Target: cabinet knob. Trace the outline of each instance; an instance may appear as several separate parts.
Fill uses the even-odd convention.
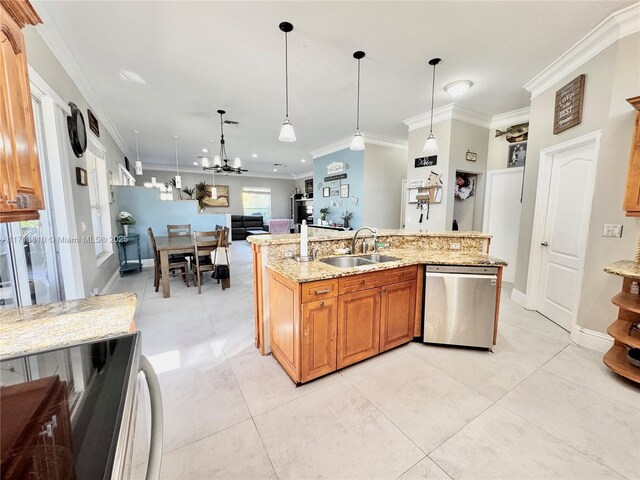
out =
[[[365,285],[365,281],[364,279],[360,281],[360,286],[364,286]]]
[[[325,305],[323,300],[320,304],[320,307],[321,309],[324,308]]]

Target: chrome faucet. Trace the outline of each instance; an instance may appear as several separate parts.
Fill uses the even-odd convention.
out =
[[[374,252],[378,253],[377,252],[377,228],[366,227],[362,227],[356,231],[352,239],[351,246],[351,254],[355,253],[355,249],[357,237],[359,233],[363,230],[368,230],[373,234],[374,246]],[[365,244],[363,239],[362,253],[364,253],[364,246]]]

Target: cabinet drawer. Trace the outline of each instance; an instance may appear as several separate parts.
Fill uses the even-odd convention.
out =
[[[374,273],[361,274],[339,278],[339,294],[344,294],[351,293],[377,287],[381,285],[382,277],[382,272],[372,272]]]
[[[314,301],[321,300],[337,296],[338,294],[338,283],[337,279],[329,279],[320,281],[304,283],[302,285],[302,303],[306,303]]]
[[[380,272],[382,276],[382,285],[387,285],[400,282],[416,279],[417,277],[417,265],[412,266],[403,267],[387,270]]]

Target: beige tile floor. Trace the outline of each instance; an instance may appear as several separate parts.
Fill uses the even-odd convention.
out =
[[[308,479],[313,478],[452,479],[559,479],[640,478],[640,389],[620,380],[602,364],[601,355],[571,344],[567,333],[540,315],[520,308],[503,292],[499,339],[493,353],[412,343],[300,387],[296,388],[272,356],[258,356],[253,346],[252,268],[250,251],[246,242],[233,242],[232,288],[223,292],[213,279],[206,280],[201,295],[172,278],[172,298],[165,299],[153,290],[151,270],[118,279],[112,291],[135,291],[139,296],[136,321],[143,338],[143,351],[159,373],[164,402],[165,434],[162,479]],[[140,467],[134,473],[143,478]]]

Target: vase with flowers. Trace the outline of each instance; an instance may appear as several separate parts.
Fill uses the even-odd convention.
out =
[[[124,236],[127,237],[129,232],[128,231],[130,225],[134,225],[136,222],[133,216],[129,212],[123,211],[118,214],[117,221],[123,228]]]

